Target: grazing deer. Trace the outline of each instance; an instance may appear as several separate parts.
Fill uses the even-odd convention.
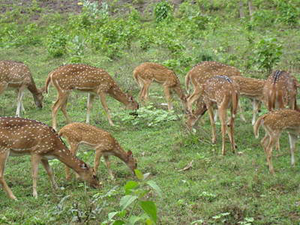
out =
[[[184,109],[186,109],[186,97],[180,85],[180,82],[178,78],[175,73],[171,70],[162,65],[155,63],[145,62],[147,63],[143,63],[134,69],[133,74],[136,81],[141,89],[139,95],[140,101],[147,101],[148,99],[149,88],[152,82],[156,82],[163,85],[165,96],[168,104],[168,111],[172,110],[173,107],[171,101],[171,92],[174,91],[178,95],[182,102]]]
[[[274,170],[272,162],[272,154],[273,148],[276,143],[279,143],[279,139],[281,134],[284,130],[288,131],[290,148],[291,156],[291,165],[294,166],[295,162],[294,156],[295,148],[295,144],[300,133],[300,112],[295,110],[289,109],[281,109],[279,110],[272,111],[258,118],[254,126],[254,133],[256,138],[260,137],[259,136],[259,130],[260,126],[263,126],[265,133],[265,137],[260,141],[263,147],[266,155],[270,173],[274,174]]]
[[[76,171],[82,179],[88,182],[90,186],[96,188],[100,187],[98,180],[94,175],[93,169],[87,166],[88,165],[73,155],[65,145],[54,130],[49,126],[38,121],[15,117],[0,117],[0,183],[5,191],[11,199],[16,199],[16,198],[7,184],[4,178],[4,174],[5,164],[9,155],[14,156],[21,156],[25,154],[31,155],[33,186],[33,196],[37,198],[37,192],[38,164],[41,162],[47,172],[53,187],[57,188],[52,171],[47,160],[55,158],[59,160],[69,167]]]
[[[94,168],[95,174],[99,166],[99,162],[103,154],[105,161],[110,177],[114,179],[113,173],[110,168],[109,155],[113,155],[117,157],[123,161],[131,170],[134,174],[134,171],[137,167],[137,163],[133,156],[131,151],[125,152],[113,136],[109,133],[105,131],[94,126],[83,123],[72,123],[65,126],[59,131],[59,135],[66,138],[70,146],[70,150],[73,155],[76,155],[76,153],[80,144],[85,144],[94,148],[95,149]],[[66,178],[69,179],[70,177],[70,172],[68,167],[66,167]]]
[[[241,76],[240,72],[237,68],[223,64],[218,62],[210,61],[204,61],[194,66],[187,74],[185,78],[185,83],[188,90],[189,88],[189,84],[192,83],[194,90],[192,94],[187,98],[187,107],[190,112],[192,111],[192,105],[196,100],[200,98],[202,86],[208,79],[214,76],[219,75],[221,74],[229,77],[234,76]]]
[[[227,76],[216,76],[209,78],[204,84],[200,96],[201,96],[198,102],[196,111],[192,114],[188,113],[187,127],[191,128],[204,113],[208,110],[209,115],[212,128],[212,142],[215,143],[216,141],[216,130],[214,118],[213,106],[216,104],[218,109],[218,114],[221,122],[222,140],[222,154],[225,155],[225,145],[226,125],[227,109],[230,105],[231,109],[231,115],[229,125],[230,128],[229,137],[231,143],[231,147],[234,153],[236,148],[234,138],[234,121],[236,114],[238,106],[239,94],[239,88],[237,84]]]
[[[244,96],[252,100],[253,111],[252,124],[253,126],[256,120],[256,116],[260,110],[261,106],[261,104],[263,101],[263,90],[265,82],[265,80],[258,79],[245,77],[239,76],[232,76],[231,79],[235,81],[239,86],[240,92],[240,96]]]
[[[106,95],[109,94],[109,95],[125,105],[129,109],[134,110],[138,109],[139,105],[130,95],[126,94],[121,90],[117,84],[107,72],[102,69],[83,64],[70,64],[59,67],[51,72],[50,73],[46,81],[45,88],[47,92],[50,82],[54,85],[58,92],[57,99],[52,108],[52,124],[54,129],[57,129],[57,122],[56,118],[58,110],[60,108],[69,124],[71,121],[67,113],[66,108],[69,95],[72,90],[76,90],[89,93],[87,108],[87,117],[86,122],[89,123],[90,113],[94,99],[95,95],[99,96],[103,107],[106,113],[109,122],[111,126],[114,126],[109,111],[106,101]]]
[[[298,83],[295,77],[291,76],[288,72],[276,70],[267,79],[263,88],[263,93],[266,104],[267,107],[269,111],[279,108],[281,109],[286,107],[287,106],[292,109],[296,109],[297,107],[297,102],[296,104],[297,96],[297,89]]]
[[[12,61],[5,60],[0,62],[0,95],[8,88],[12,88],[16,89],[17,93],[17,105],[16,116],[20,116],[22,109],[24,112],[24,109],[22,101],[25,89],[27,88],[32,94],[37,107],[42,108],[43,94],[42,96],[43,89],[37,89],[29,68],[24,63]]]

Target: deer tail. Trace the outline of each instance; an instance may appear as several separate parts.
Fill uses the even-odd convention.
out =
[[[253,127],[254,131],[255,138],[258,138],[259,136],[259,129],[263,122],[263,120],[265,117],[265,115],[264,115],[260,117],[259,117],[255,123]]]
[[[189,89],[190,80],[190,76],[188,73],[185,78],[185,85],[187,89],[188,91]]]
[[[237,112],[239,101],[239,94],[238,92],[234,90],[232,96],[232,109],[231,114],[234,119],[236,117],[234,116],[238,113]]]
[[[276,90],[275,83],[273,83],[271,88],[268,93],[268,110],[270,111],[274,109],[275,109],[276,97]]]
[[[46,93],[49,93],[49,86],[51,82],[52,73],[50,73],[47,78],[45,83],[45,87],[44,88]]]

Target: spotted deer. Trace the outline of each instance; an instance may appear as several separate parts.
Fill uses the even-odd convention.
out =
[[[55,158],[63,163],[77,172],[78,175],[92,187],[96,188],[100,187],[97,177],[95,176],[92,168],[72,154],[59,137],[55,130],[47,125],[38,121],[15,117],[0,117],[0,183],[5,191],[11,199],[16,199],[16,198],[7,184],[4,178],[4,174],[5,164],[9,156],[21,156],[25,154],[31,155],[33,186],[33,195],[36,199],[38,195],[37,193],[38,165],[41,162],[47,172],[54,189],[58,187],[54,179],[55,178],[47,160]]]
[[[133,174],[135,169],[137,168],[137,163],[131,151],[124,151],[123,149],[114,137],[108,132],[94,126],[88,124],[75,122],[65,126],[59,131],[59,135],[67,139],[70,146],[70,150],[73,155],[76,155],[78,148],[81,144],[87,145],[95,149],[94,168],[95,174],[99,166],[100,160],[103,155],[105,160],[105,161],[110,177],[114,180],[114,176],[110,168],[109,156],[112,155],[117,157],[125,163],[129,167]],[[66,178],[70,180],[70,172],[68,167],[66,167]]]
[[[266,155],[270,173],[274,175],[274,170],[272,162],[272,154],[273,148],[279,141],[280,136],[283,131],[287,131],[289,136],[289,140],[291,157],[291,165],[294,166],[295,162],[294,156],[295,148],[295,144],[300,133],[300,112],[296,110],[288,109],[281,109],[272,111],[258,118],[254,126],[254,133],[256,138],[260,137],[259,136],[259,129],[261,125],[265,131],[265,135],[261,142],[263,147]]]
[[[240,92],[240,96],[243,96],[248,98],[251,99],[252,103],[253,111],[252,124],[253,126],[256,120],[256,116],[260,110],[261,106],[261,104],[264,100],[263,94],[263,90],[265,82],[265,80],[259,79],[251,78],[240,76],[232,76],[231,79],[235,81],[239,86]]]
[[[222,142],[222,154],[225,155],[225,146],[226,124],[227,110],[230,106],[231,113],[230,122],[229,121],[230,132],[228,133],[231,144],[231,147],[234,153],[235,152],[234,129],[234,120],[237,112],[239,96],[239,88],[237,84],[227,76],[221,76],[217,75],[208,79],[204,84],[200,94],[200,99],[197,103],[197,108],[194,113],[188,113],[187,126],[191,129],[200,117],[207,111],[208,111],[212,128],[212,142],[215,143],[216,141],[216,130],[214,118],[213,106],[217,104],[218,114],[221,122]]]
[[[102,69],[95,67],[83,64],[70,64],[59,67],[51,72],[50,73],[46,81],[45,89],[48,93],[48,88],[51,82],[57,90],[58,94],[57,99],[52,108],[52,125],[55,130],[57,129],[57,115],[58,109],[61,109],[68,123],[72,122],[71,121],[66,110],[68,98],[72,90],[77,90],[83,92],[88,92],[87,115],[86,122],[89,123],[90,117],[90,113],[95,96],[98,95],[100,98],[103,107],[106,113],[109,122],[112,127],[115,124],[112,122],[108,107],[106,101],[106,95],[109,94],[109,95],[125,105],[129,109],[134,110],[138,109],[139,105],[133,98],[133,97],[125,93],[120,89],[118,85],[108,73]]]
[[[24,63],[12,61],[4,60],[0,62],[0,95],[8,88],[14,88],[17,92],[17,103],[16,116],[20,116],[22,110],[24,111],[22,100],[24,95],[25,88],[29,90],[33,96],[35,104],[38,108],[42,108],[43,96],[43,89],[38,89],[36,86],[31,73],[28,67]]]
[[[210,61],[206,61],[199,63],[192,68],[187,74],[185,78],[185,84],[187,89],[189,89],[190,82],[192,84],[193,88],[194,89],[192,94],[187,98],[187,107],[190,112],[192,109],[192,105],[196,100],[200,98],[202,87],[203,84],[210,78],[214,76],[219,75],[221,74],[229,77],[234,76],[241,76],[240,72],[237,68],[223,64],[218,62]]]
[[[297,107],[297,102],[296,104],[297,96],[297,86],[299,85],[295,77],[291,76],[288,72],[284,71],[276,70],[268,77],[263,88],[263,92],[264,98],[266,103],[265,103],[269,111],[279,108],[280,109],[285,108],[288,106],[292,109],[296,109]]]
[[[180,82],[178,78],[174,72],[166,67],[157,63],[146,62],[138,66],[134,69],[133,74],[135,80],[141,88],[139,95],[140,101],[148,101],[149,88],[152,82],[158,83],[162,85],[164,89],[164,93],[168,104],[168,109],[169,111],[173,109],[171,98],[171,94],[173,90],[178,96],[180,98],[183,105],[184,109],[186,109],[186,97],[181,87]]]

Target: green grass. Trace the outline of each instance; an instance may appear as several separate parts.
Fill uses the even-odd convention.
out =
[[[109,125],[99,99],[95,100],[91,118],[91,124],[111,132],[125,150],[131,150],[138,161],[138,168],[144,173],[150,173],[150,179],[154,180],[162,190],[163,198],[154,194],[146,197],[155,201],[158,208],[159,224],[190,224],[195,221],[199,220],[198,224],[300,224],[300,190],[299,186],[300,170],[297,164],[300,160],[296,153],[296,167],[291,168],[287,134],[281,136],[281,152],[273,151],[273,162],[276,173],[273,177],[268,171],[266,160],[260,141],[263,136],[262,130],[259,139],[255,139],[251,125],[252,111],[249,100],[242,101],[246,114],[247,124],[236,118],[235,139],[238,147],[236,155],[231,152],[228,138],[226,143],[227,155],[221,156],[221,140],[219,124],[218,131],[217,144],[211,144],[211,131],[207,114],[204,118],[204,124],[199,124],[196,133],[190,133],[186,130],[180,102],[178,98],[174,98],[176,121],[165,121],[149,126],[140,122],[136,125],[122,121],[121,116],[128,113],[120,103],[108,96],[108,105],[114,115],[115,128]],[[135,180],[126,165],[116,158],[111,157],[112,170],[115,174],[116,180],[111,180],[103,163],[100,164],[98,174],[103,185],[99,190],[92,189],[74,178],[70,181],[65,180],[64,165],[56,160],[51,162],[60,190],[53,191],[46,173],[40,165],[38,185],[39,199],[33,199],[30,159],[28,155],[23,157],[10,157],[6,165],[5,176],[7,182],[19,201],[11,201],[4,192],[0,189],[0,224],[99,224],[107,219],[108,213],[119,210],[119,202],[124,193],[122,186],[129,180]],[[116,79],[122,90],[130,91],[137,100],[139,90],[132,77],[132,70],[142,62],[149,61],[164,63],[175,62],[175,69],[182,84],[186,73],[193,65],[201,60],[201,55],[212,55],[213,59],[229,63],[238,67],[248,76],[261,77],[265,75],[254,66],[247,68],[247,57],[252,53],[247,41],[248,33],[236,19],[224,22],[214,31],[204,31],[202,37],[191,39],[179,33],[177,38],[186,43],[186,49],[179,55],[173,55],[162,46],[151,46],[147,51],[141,51],[138,41],[132,43],[131,48],[115,59],[110,59],[99,51],[86,48],[81,62],[103,68]],[[8,59],[24,62],[29,66],[38,87],[42,87],[50,71],[70,60],[68,55],[58,58],[49,57],[45,46],[37,46],[0,48],[0,60]],[[299,73],[299,50],[299,36],[296,32],[297,28],[286,28],[284,32],[272,27],[268,32],[264,29],[252,31],[255,37],[276,36],[283,44],[283,56],[276,68],[291,69],[298,78]],[[51,125],[51,107],[56,98],[56,90],[51,86],[49,94],[45,96],[43,110],[36,109],[31,94],[27,91],[24,97],[25,117],[38,120]],[[74,92],[69,99],[68,112],[73,121],[84,122],[86,115],[86,94]],[[0,97],[0,116],[15,116],[16,104],[16,93],[8,89]],[[150,90],[150,100],[156,109],[168,109],[160,104],[165,102],[161,86],[154,83]],[[90,148],[82,147],[78,156],[89,164],[93,164],[93,150],[84,152]],[[59,110],[58,117],[58,128],[62,127],[67,123]],[[188,65],[182,66],[178,62],[187,56],[192,58]],[[49,23],[55,24],[56,20],[49,15]],[[104,196],[113,188],[117,188],[110,196]],[[192,161],[192,168],[182,171]],[[146,23],[149,29],[153,29],[152,25]],[[266,112],[265,108],[260,115]]]

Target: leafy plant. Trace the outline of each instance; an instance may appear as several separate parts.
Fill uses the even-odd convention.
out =
[[[161,1],[155,5],[154,10],[155,21],[159,23],[159,22],[166,21],[170,21],[172,19],[173,15],[173,8],[171,4],[169,2],[165,1]]]
[[[120,118],[123,124],[124,123],[135,125],[146,126],[150,127],[155,126],[161,125],[163,123],[176,120],[180,117],[173,113],[175,112],[171,112],[161,109],[157,109],[152,105],[154,104],[149,104],[145,107],[141,107],[137,110],[136,114],[128,114],[128,112],[119,112],[114,114],[114,117]]]
[[[258,42],[254,44],[254,49],[253,54],[254,52],[253,60],[256,65],[257,63],[258,68],[270,72],[274,65],[278,63],[283,52],[282,51],[282,45],[278,42],[276,38],[265,38],[263,39],[262,39]]]
[[[66,53],[67,37],[64,33],[64,31],[63,27],[55,26],[50,26],[50,34],[48,38],[46,40],[46,44],[47,50],[50,56],[55,57],[59,57],[65,54]]]
[[[81,36],[75,36],[71,42],[68,42],[68,51],[71,56],[70,58],[70,62],[73,63],[80,63],[84,54],[85,41],[84,40]]]
[[[134,225],[138,222],[151,225],[152,224],[156,224],[158,221],[157,208],[155,202],[147,200],[151,194],[153,190],[162,198],[162,193],[160,189],[156,183],[152,180],[147,180],[150,174],[142,174],[139,170],[135,170],[135,173],[139,181],[140,182],[133,181],[129,181],[124,185],[124,189],[125,195],[120,200],[120,210],[108,213],[108,219],[102,223],[102,225],[109,224],[119,225],[124,224],[130,224]]]

